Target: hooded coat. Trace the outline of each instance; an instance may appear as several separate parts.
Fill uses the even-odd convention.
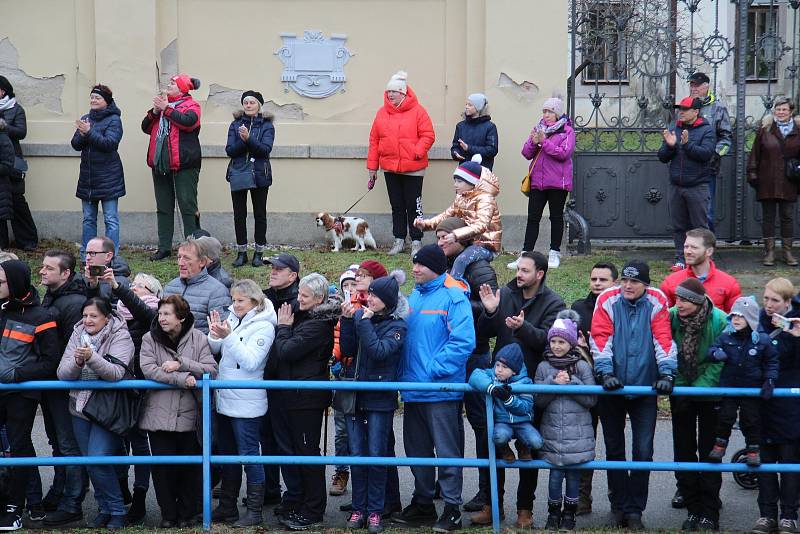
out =
[[[483,369],[474,369],[469,378],[469,384],[477,391],[490,393],[491,387],[509,383],[512,387],[512,396],[505,402],[493,397],[493,411],[495,423],[513,424],[526,422],[533,423],[534,397],[531,393],[518,393],[513,391],[513,386],[534,384],[527,373],[527,369],[523,364],[519,372],[511,377],[506,383],[497,379],[494,373],[494,367]]]
[[[53,380],[61,354],[61,348],[55,314],[51,310],[41,307],[37,291],[30,283],[30,268],[21,260],[10,260],[2,264],[2,269],[5,271],[10,297],[0,302],[0,370],[0,382],[11,383],[35,380]],[[0,395],[19,395],[33,399],[40,399],[40,392],[27,390],[18,392],[4,392]]]
[[[7,126],[3,120],[0,120],[0,220],[10,220],[14,218],[13,203],[12,197],[13,191],[13,185],[12,178],[16,179],[17,172],[14,167],[15,159],[15,152],[13,144],[6,130]]]
[[[543,190],[554,189],[572,191],[573,185],[573,170],[572,157],[575,148],[576,136],[570,120],[568,118],[565,123],[560,129],[546,137],[540,145],[534,143],[529,136],[522,148],[522,156],[531,161],[529,168],[531,189]]]
[[[245,166],[248,159],[253,159],[256,187],[261,188],[272,186],[272,175],[270,159],[270,154],[273,147],[275,132],[273,123],[274,115],[266,110],[254,117],[247,117],[241,109],[233,113],[234,118],[229,127],[226,148],[226,153],[231,159],[228,165],[228,171],[232,167],[241,168]],[[243,141],[237,131],[243,124],[251,131],[247,141]]]
[[[76,196],[84,201],[96,201],[118,199],[126,194],[122,162],[117,151],[123,135],[123,129],[120,117],[122,113],[113,100],[104,110],[91,110],[89,114],[82,116],[80,120],[88,120],[91,126],[87,134],[83,135],[76,129],[71,142],[72,147],[81,153],[81,161]]]
[[[218,380],[262,380],[267,362],[267,358],[275,337],[275,329],[277,325],[277,316],[271,302],[265,299],[265,308],[259,312],[255,307],[240,319],[235,314],[232,305],[226,320],[232,332],[223,339],[217,338],[210,332],[207,337],[212,354],[220,355]],[[267,391],[263,389],[222,389],[215,392],[216,412],[230,417],[245,418],[261,417],[268,410]]]
[[[596,403],[596,395],[557,395],[536,393],[535,403],[542,416],[539,430],[545,442],[540,452],[543,459],[556,466],[570,465],[590,461],[595,458],[595,431],[590,410]],[[569,385],[595,385],[592,367],[582,358],[576,365],[576,373],[570,375]],[[534,384],[556,385],[555,378],[559,370],[554,367],[545,359],[537,367]]]
[[[142,430],[151,431],[186,432],[196,431],[200,400],[196,391],[187,389],[186,380],[190,375],[200,380],[206,372],[214,379],[217,374],[217,365],[210,350],[206,335],[194,327],[193,315],[189,315],[184,321],[182,330],[176,343],[165,333],[156,320],[149,331],[143,338],[140,354],[140,364],[145,378],[176,386],[180,389],[158,390],[148,390],[142,405],[139,426]],[[181,364],[177,371],[169,373],[162,370],[162,365],[168,361],[176,361]]]
[[[494,159],[498,152],[498,134],[496,125],[492,122],[489,114],[475,117],[466,117],[456,125],[451,151],[452,158],[457,161],[456,154],[460,155],[465,161],[470,161],[473,155],[480,154],[482,158],[481,164],[492,171]],[[463,141],[469,146],[465,152],[459,143],[459,139]]]
[[[444,220],[450,217],[456,217],[464,220],[467,226],[453,230],[456,239],[461,242],[472,241],[477,245],[499,253],[501,249],[502,231],[502,223],[497,203],[497,196],[499,192],[499,178],[485,167],[481,167],[481,179],[472,190],[457,195],[450,207],[438,215],[422,221],[422,230],[433,230]]]
[[[793,117],[794,126],[788,136],[784,139],[772,115],[767,115],[757,133],[747,163],[747,179],[749,184],[757,189],[757,200],[780,200],[790,202],[796,202],[799,190],[797,185],[786,178],[784,158],[800,158],[800,116]],[[781,147],[781,141],[784,145],[783,151]]]
[[[397,108],[388,99],[387,92],[384,92],[384,104],[377,112],[371,128],[367,161],[367,170],[382,170],[401,174],[420,171],[428,167],[428,152],[436,139],[432,122],[427,112],[418,101],[415,92],[408,85],[406,97]]]
[[[126,365],[130,364],[133,358],[134,346],[124,320],[115,313],[111,313],[107,325],[91,339],[95,349],[90,359],[85,362],[84,366],[95,373],[99,380],[114,382],[122,380],[126,372],[125,368],[105,359],[106,355],[113,356]],[[58,368],[57,372],[59,380],[82,380],[83,367],[79,367],[75,360],[75,349],[83,344],[82,338],[84,334],[88,335],[82,321],[76,324]],[[93,394],[93,390],[71,389],[69,408],[71,414],[86,419],[81,412]]]

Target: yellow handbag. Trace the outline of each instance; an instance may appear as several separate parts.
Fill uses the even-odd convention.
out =
[[[529,168],[529,169],[522,181],[520,188],[521,193],[525,195],[525,196],[529,196],[531,187],[531,173],[535,165],[542,153],[541,147],[540,149]]]

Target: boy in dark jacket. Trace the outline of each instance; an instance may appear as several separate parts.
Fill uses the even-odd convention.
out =
[[[709,359],[725,362],[720,379],[719,387],[761,387],[761,399],[768,400],[772,397],[775,381],[778,376],[779,359],[778,354],[768,335],[758,331],[759,321],[759,307],[753,297],[741,297],[736,300],[728,317],[731,324],[709,349]],[[732,427],[736,420],[738,411],[740,424],[745,437],[747,446],[747,465],[757,466],[761,464],[759,445],[761,438],[760,413],[761,402],[759,398],[745,397],[725,397],[722,401],[718,422],[715,445],[709,455],[710,461],[721,461],[725,454]]]
[[[533,394],[512,394],[512,385],[532,385],[525,366],[522,351],[518,344],[512,343],[502,348],[496,355],[494,367],[489,369],[475,369],[469,379],[469,384],[478,391],[485,391],[493,397],[495,420],[493,440],[498,450],[498,455],[505,461],[513,462],[517,459],[508,444],[512,438],[516,438],[520,460],[528,460],[532,458],[530,449],[539,450],[543,444],[542,437],[532,424],[533,414]]]

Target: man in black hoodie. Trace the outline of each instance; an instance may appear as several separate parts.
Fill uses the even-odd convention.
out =
[[[0,264],[0,329],[2,336],[0,343],[0,383],[15,383],[33,380],[53,380],[60,360],[60,347],[56,319],[52,311],[41,307],[37,291],[31,284],[31,273],[27,263],[17,260],[10,260]],[[25,390],[20,392],[0,391],[0,423],[6,424],[12,457],[36,457],[31,438],[31,433],[41,392]],[[0,530],[16,530],[22,527],[22,513],[28,481],[31,475],[31,467],[12,467],[11,478],[4,508],[0,505]]]
[[[82,318],[82,309],[86,299],[86,286],[83,278],[75,273],[76,259],[72,252],[52,248],[45,253],[40,271],[41,283],[47,289],[42,301],[42,307],[50,310],[55,314],[59,333],[59,354],[63,354],[75,326]],[[79,466],[56,466],[52,484],[42,504],[48,513],[43,523],[49,527],[60,526],[82,519],[83,483],[83,468]],[[67,390],[50,390],[42,392],[41,404],[46,433],[53,450],[53,456],[81,456],[80,450],[74,435],[68,408],[69,399]]]

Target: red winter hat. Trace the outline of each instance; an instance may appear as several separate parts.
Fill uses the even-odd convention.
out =
[[[192,78],[185,74],[179,74],[172,77],[170,81],[174,81],[182,93],[187,93],[191,90],[197,90],[200,86],[200,80],[196,78]]]
[[[368,272],[373,279],[378,279],[387,276],[388,274],[385,267],[379,262],[375,260],[365,260],[359,265],[359,269],[362,269]]]

